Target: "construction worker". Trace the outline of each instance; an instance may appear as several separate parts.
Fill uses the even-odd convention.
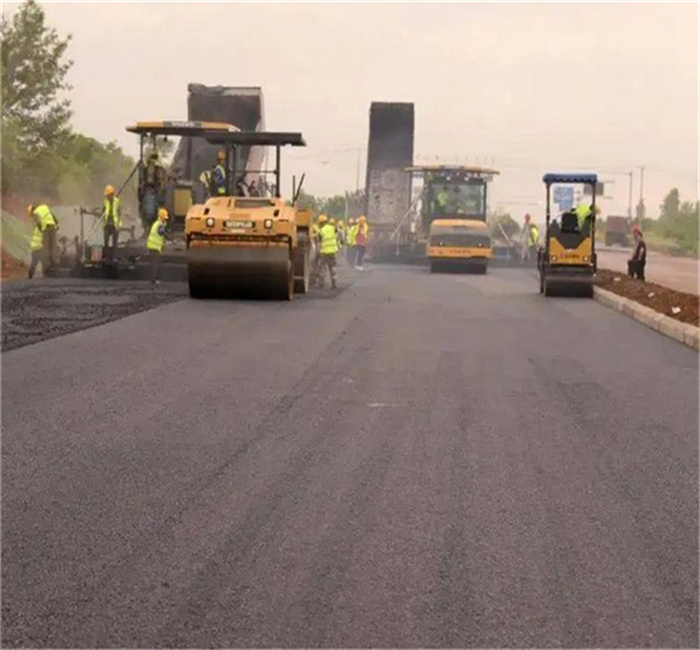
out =
[[[55,263],[57,250],[56,235],[58,228],[58,220],[52,212],[48,205],[44,204],[30,204],[27,208],[28,215],[32,218],[42,234],[41,240],[42,244],[41,248],[37,248],[38,244],[38,235],[35,229],[32,239],[34,243],[32,250],[40,251],[37,257],[41,260],[43,274],[46,276]],[[33,239],[36,235],[36,241]]]
[[[139,203],[141,207],[141,217],[145,237],[149,233],[150,227],[157,219],[157,212],[158,206],[164,202],[165,194],[165,171],[157,151],[153,151],[149,156],[140,176],[140,180],[138,194]]]
[[[437,210],[435,211],[439,214],[444,215],[446,211],[449,197],[448,193],[445,187],[443,185],[439,190],[436,197]]]
[[[310,280],[312,286],[320,286],[321,271],[320,248],[320,226],[324,223],[327,218],[326,215],[321,214],[318,218],[316,222],[311,225],[312,258],[311,263],[311,273]]]
[[[151,226],[147,241],[147,247],[149,254],[151,270],[151,282],[156,285],[160,282],[158,277],[160,265],[161,257],[165,241],[165,227],[169,217],[167,210],[164,208],[159,208],[157,218]]]
[[[115,252],[118,242],[119,229],[121,226],[121,220],[120,199],[115,196],[115,188],[111,185],[105,186],[105,196],[103,213],[104,239],[104,246],[105,258],[109,261],[113,261]],[[112,242],[112,247],[109,246],[110,238]]]
[[[226,184],[226,171],[225,166],[226,158],[226,154],[225,150],[219,150],[217,157],[217,164],[213,169],[210,177],[212,185],[211,190],[211,194],[214,196],[225,196],[227,191]]]
[[[527,213],[524,218],[525,222],[521,235],[521,242],[523,254],[523,260],[528,261],[537,257],[537,249],[539,242],[539,231],[536,225],[531,222],[531,217],[529,213]]]
[[[584,225],[586,221],[592,214],[592,205],[587,205],[583,203],[579,203],[574,210],[577,218],[578,226],[580,232],[584,232]]]
[[[629,277],[645,281],[645,275],[646,253],[647,248],[643,236],[643,234],[639,226],[636,223],[633,227],[633,235],[636,245],[632,256],[628,262],[628,271]]]
[[[42,263],[42,272],[45,268],[45,261],[43,253],[44,246],[43,239],[43,233],[38,223],[36,223],[30,242],[31,257],[30,266],[28,272],[28,278],[32,279],[39,263]]]
[[[326,215],[319,216],[320,250],[320,283],[322,288],[324,284],[324,268],[328,267],[331,283],[331,288],[335,289],[337,287],[336,276],[336,255],[339,250],[336,226],[327,219]]]
[[[351,217],[348,221],[347,234],[347,261],[350,267],[354,267],[356,254],[356,236],[357,232],[355,220]]]
[[[362,215],[358,218],[357,227],[357,231],[355,237],[355,242],[357,254],[355,268],[360,271],[364,270],[363,264],[368,236],[368,228],[366,219],[364,215]]]
[[[339,219],[336,225],[339,247],[342,248],[346,245],[346,225],[344,219]]]

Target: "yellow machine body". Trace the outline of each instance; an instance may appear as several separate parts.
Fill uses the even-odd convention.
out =
[[[555,237],[550,238],[549,245],[549,261],[550,265],[568,266],[566,265],[583,266],[592,265],[592,238],[589,236],[578,242],[575,248],[566,248],[566,244],[560,239]]]
[[[427,249],[427,256],[433,271],[443,267],[459,267],[467,269],[474,268],[482,272],[486,271],[489,261],[493,255],[488,227],[483,221],[476,219],[434,219],[430,226]]]
[[[187,215],[185,229],[187,243],[190,292],[195,297],[202,297],[213,292],[241,292],[281,299],[291,300],[294,294],[307,292],[310,271],[308,234],[312,216],[310,212],[288,205],[280,198],[228,197],[211,197],[205,204],[192,206]]]

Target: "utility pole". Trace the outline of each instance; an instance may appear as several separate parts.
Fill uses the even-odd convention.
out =
[[[357,153],[357,158],[356,179],[356,192],[359,191],[360,168],[361,154],[362,148],[358,148]]]
[[[645,166],[640,166],[640,173],[641,171],[640,180],[640,195],[639,193],[641,203],[643,200],[643,190],[644,176],[644,172]]]
[[[633,189],[633,172],[632,170],[628,172],[629,178],[629,185],[628,208],[628,217],[631,218],[632,216],[632,211]]]

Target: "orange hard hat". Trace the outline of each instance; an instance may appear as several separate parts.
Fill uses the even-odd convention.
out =
[[[104,191],[106,197],[114,194],[115,192],[115,188],[111,185],[107,184],[106,186]]]
[[[169,219],[169,215],[167,209],[163,208],[159,208],[158,213],[158,217],[162,219],[167,220]]]
[[[31,216],[34,210],[34,206],[33,204],[29,204],[28,206],[27,204],[27,215],[30,216]]]
[[[318,218],[318,224],[322,224],[326,222],[328,219],[328,218],[325,214],[321,214]]]

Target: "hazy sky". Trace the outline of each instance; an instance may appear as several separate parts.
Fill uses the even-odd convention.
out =
[[[285,177],[307,172],[307,190],[325,195],[355,187],[358,148],[362,148],[360,182],[363,186],[370,101],[414,101],[416,117],[415,152],[417,160],[492,162],[502,172],[492,186],[492,207],[502,206],[516,213],[541,210],[543,172],[597,168],[603,179],[614,181],[604,213],[626,213],[629,177],[613,173],[634,170],[634,204],[639,194],[639,165],[645,165],[644,196],[653,215],[666,190],[676,185],[686,199],[697,198],[698,147],[698,3],[538,4],[404,4],[296,3],[285,4],[141,3],[43,3],[49,22],[63,34],[74,34],[69,54],[74,61],[71,77],[75,129],[102,140],[117,140],[129,153],[136,153],[135,140],[123,128],[138,119],[185,119],[187,83],[262,86],[269,130],[302,130],[309,144],[305,150],[286,151]]]

